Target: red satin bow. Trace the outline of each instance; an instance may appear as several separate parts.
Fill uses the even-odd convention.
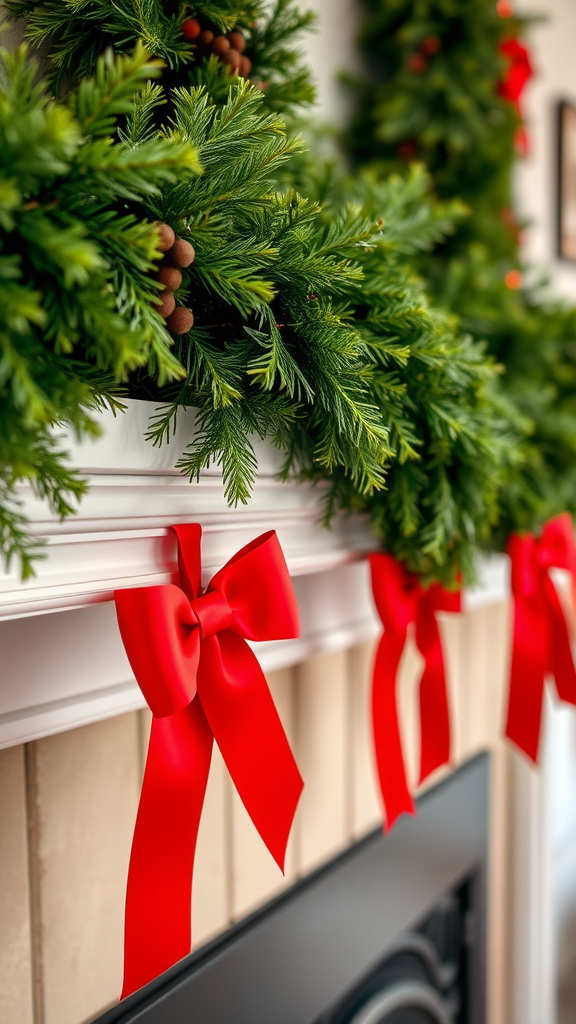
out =
[[[507,550],[511,560],[511,579],[514,608],[513,640],[506,736],[528,755],[533,762],[537,761],[544,688],[546,675],[553,675],[559,699],[576,705],[576,677],[568,629],[561,603],[549,573],[551,567],[567,569],[576,577],[576,547],[570,514],[564,513],[546,523],[538,540],[532,534],[511,536]]]
[[[509,62],[505,75],[498,87],[499,95],[511,102],[515,108],[519,118],[523,122],[522,97],[525,88],[533,73],[529,51],[518,39],[511,38],[500,44],[500,51]],[[527,132],[522,122],[518,130],[517,143],[521,153],[526,154],[529,148]]]
[[[420,767],[420,782],[450,759],[450,723],[442,646],[436,615],[437,610],[460,612],[460,593],[450,592],[437,583],[424,590],[418,578],[388,554],[377,553],[370,556],[370,563],[374,601],[384,628],[376,656],[373,675],[372,708],[374,743],[378,773],[385,812],[385,828],[387,832],[402,813],[414,814],[414,803],[407,784],[399,728],[396,691],[398,669],[410,624],[415,623],[415,643],[426,661],[420,684],[421,754]]]
[[[126,897],[123,998],[191,952],[190,910],[194,853],[215,738],[240,796],[257,829],[276,862],[283,869],[287,840],[303,784],[259,663],[245,640],[289,639],[299,635],[298,608],[287,568],[276,534],[269,531],[242,549],[213,577],[205,591],[201,591],[200,525],[173,526],[178,536],[180,584],[116,591],[115,598],[120,632],[136,678],[153,713],[152,729],[131,854]]]

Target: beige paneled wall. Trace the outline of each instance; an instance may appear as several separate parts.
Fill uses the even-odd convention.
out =
[[[29,890],[24,747],[16,747],[0,751],[0,1021],[28,1024],[33,1022],[33,995]]]
[[[148,713],[137,712],[0,752],[0,1020],[9,1024],[81,1024],[115,1001],[121,984],[123,900],[130,844],[149,727]],[[380,823],[381,817],[372,764],[369,685],[374,644],[315,657],[300,666],[269,674],[270,686],[306,783],[290,841],[284,878],[269,856],[237,796],[217,749],[214,755],[198,843],[193,894],[193,943],[199,946]],[[503,604],[460,616],[443,616],[442,626],[453,715],[455,765],[486,746],[494,749],[492,866],[490,894],[491,936],[489,947],[491,1024],[506,1023],[508,850],[507,833],[509,786],[508,758],[497,737],[502,717],[507,646],[508,609]],[[410,641],[401,665],[399,687],[401,722],[410,775],[415,778],[418,766],[417,682],[422,661]]]

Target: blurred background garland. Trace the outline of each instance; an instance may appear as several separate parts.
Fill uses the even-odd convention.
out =
[[[515,216],[513,198],[513,166],[530,145],[529,130],[522,122],[522,93],[533,72],[524,38],[531,23],[515,15],[510,0],[367,0],[360,43],[366,58],[366,77],[348,82],[360,102],[345,141],[356,167],[374,167],[381,175],[405,170],[412,161],[422,161],[431,176],[434,194],[442,200],[461,200],[461,210],[453,231],[417,263],[433,302],[457,314],[463,330],[485,344],[502,369],[501,391],[519,439],[515,457],[508,467],[500,495],[501,515],[491,534],[491,544],[501,548],[511,530],[537,530],[548,517],[564,510],[576,513],[576,309],[551,297],[546,284],[533,269],[521,265],[519,246],[522,227]]]
[[[75,0],[8,0],[11,13],[26,19],[26,36],[48,54],[48,86],[33,85],[25,54],[3,60],[0,117],[0,272],[35,298],[40,313],[0,308],[0,385],[7,447],[0,454],[2,551],[20,558],[24,575],[31,570],[30,542],[16,502],[18,481],[27,478],[61,515],[70,512],[83,484],[69,472],[52,428],[62,422],[80,431],[98,429],[91,411],[126,394],[153,399],[158,406],[149,435],[157,443],[168,439],[181,406],[198,408],[197,429],[179,463],[191,478],[211,462],[221,463],[229,501],[247,501],[257,467],[250,436],[268,437],[286,452],[286,471],[329,483],[327,518],[337,509],[368,512],[381,544],[425,578],[472,579],[478,545],[502,545],[510,528],[533,528],[554,512],[575,506],[573,312],[525,287],[518,263],[518,226],[511,211],[511,174],[516,148],[525,144],[518,108],[529,65],[518,36],[525,26],[492,0],[384,0],[370,4],[363,40],[370,74],[351,84],[362,102],[345,141],[359,172],[349,179],[338,161],[310,160],[297,133],[315,97],[309,74],[298,53],[298,35],[312,20],[288,0],[270,8],[231,0],[190,5],[164,0]],[[165,260],[159,221],[193,245],[196,255],[176,283],[176,298],[195,314],[191,330],[170,337],[158,308],[158,261]],[[108,311],[107,333],[90,329],[67,259],[52,256],[65,239],[64,224],[77,234],[77,262],[103,237],[103,250],[82,278]],[[76,123],[73,149],[50,171],[41,162],[46,146],[59,155],[58,119]],[[27,254],[27,216],[47,218],[46,252],[34,259]],[[9,126],[25,109],[45,121],[25,150]],[[103,159],[113,166],[135,165],[133,183],[104,186]],[[21,384],[39,350],[48,369],[27,391]],[[33,449],[41,440],[53,460],[47,469]],[[114,240],[96,229],[98,217],[114,227]],[[21,175],[17,199],[9,197]]]

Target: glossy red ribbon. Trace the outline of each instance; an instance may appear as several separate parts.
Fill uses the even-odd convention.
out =
[[[533,762],[537,762],[545,680],[547,675],[553,675],[559,699],[576,705],[576,677],[568,628],[560,600],[548,570],[553,567],[567,569],[576,579],[576,548],[572,518],[565,513],[547,522],[540,536],[512,534],[507,550],[511,560],[511,584],[514,603],[514,623],[506,736],[528,755]]]
[[[191,896],[194,855],[214,738],[250,817],[276,862],[283,869],[288,836],[303,784],[262,671],[246,640],[288,639],[299,635],[298,609],[287,567],[275,532],[266,533],[239,551],[211,580],[204,592],[201,588],[200,525],[173,526],[178,538],[180,584],[116,591],[115,598],[120,631],[132,669],[153,714],[151,735],[129,866],[126,901],[123,997],[141,987],[191,951]]]
[[[519,128],[517,136],[517,144],[521,153],[526,154],[529,148],[528,136],[524,124],[522,104],[522,96],[526,86],[533,74],[529,51],[518,39],[509,38],[500,45],[500,52],[510,62],[498,89],[499,95],[506,99],[513,104],[522,123]]]
[[[450,760],[450,722],[442,644],[436,616],[437,611],[459,612],[461,608],[460,593],[449,591],[437,583],[423,589],[418,577],[389,555],[377,553],[370,556],[372,587],[376,607],[384,628],[377,652],[373,675],[372,700],[372,715],[375,755],[385,814],[385,830],[389,831],[401,813],[414,814],[414,803],[407,784],[397,710],[397,673],[410,625],[415,623],[415,640],[425,662],[420,684],[420,714],[421,728],[420,783],[434,771]]]

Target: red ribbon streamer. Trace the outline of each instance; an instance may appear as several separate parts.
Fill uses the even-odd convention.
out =
[[[275,860],[283,871],[287,840],[303,784],[261,668],[246,640],[290,639],[299,636],[298,610],[295,596],[277,535],[271,530],[243,548],[213,577],[205,591],[201,591],[200,525],[173,526],[178,537],[180,584],[115,591],[119,627],[132,669],[154,717],[130,860],[126,900],[123,998],[142,986],[190,952],[192,875],[197,835],[215,738],[249,816]]]
[[[547,675],[553,675],[559,699],[576,705],[576,677],[568,628],[557,592],[548,572],[551,567],[568,569],[576,579],[576,546],[572,521],[567,512],[547,522],[539,539],[532,535],[511,535],[507,550],[511,560],[511,581],[514,604],[514,623],[506,736],[522,750],[533,762],[537,763],[545,679]]]
[[[385,813],[385,831],[389,831],[401,813],[415,814],[414,803],[407,784],[397,710],[397,673],[410,624],[415,623],[415,641],[426,662],[420,683],[421,754],[420,763],[420,783],[434,771],[450,760],[450,722],[442,644],[436,616],[437,610],[459,612],[461,608],[460,592],[450,592],[437,583],[424,590],[418,577],[389,555],[377,553],[370,556],[372,587],[376,607],[384,628],[376,656],[373,675],[372,714],[375,755]]]
[[[525,155],[529,148],[528,136],[523,122],[522,95],[528,82],[533,75],[533,70],[528,49],[517,39],[511,38],[501,43],[499,50],[509,62],[505,76],[499,84],[498,91],[499,95],[513,104],[522,123],[518,130],[517,143],[520,152]]]

